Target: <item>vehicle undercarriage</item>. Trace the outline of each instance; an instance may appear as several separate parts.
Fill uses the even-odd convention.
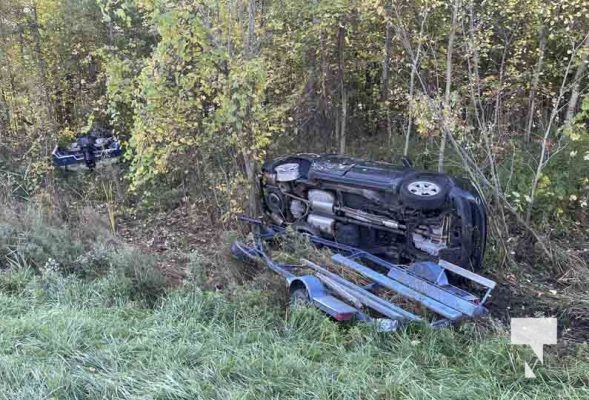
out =
[[[485,245],[486,227],[486,215],[483,199],[468,183],[447,175],[415,170],[408,165],[400,167],[385,163],[369,161],[334,155],[299,154],[269,161],[264,164],[261,180],[264,214],[274,225],[289,226],[298,231],[323,237],[347,245],[357,247],[396,263],[405,264],[415,261],[438,261],[442,259],[471,270],[480,270]]]

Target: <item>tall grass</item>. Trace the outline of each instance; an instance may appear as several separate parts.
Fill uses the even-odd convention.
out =
[[[156,308],[147,308],[132,300],[124,283],[111,274],[91,282],[59,276],[35,276],[25,274],[29,280],[16,291],[0,290],[0,313],[3,319],[0,329],[0,398],[12,399],[49,398],[179,398],[192,399],[295,398],[352,399],[415,398],[464,399],[587,398],[589,391],[586,386],[589,366],[580,359],[557,360],[548,356],[545,367],[536,368],[537,380],[523,378],[523,363],[531,353],[511,347],[501,329],[491,335],[478,336],[474,325],[434,331],[421,327],[412,327],[395,334],[379,334],[364,326],[339,326],[312,309],[297,310],[285,315],[282,308],[263,293],[245,290],[232,300],[219,293],[205,293],[194,287],[186,287],[169,295]]]

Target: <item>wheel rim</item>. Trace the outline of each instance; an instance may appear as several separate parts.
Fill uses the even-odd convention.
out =
[[[407,187],[408,191],[414,195],[422,197],[430,197],[438,194],[441,190],[440,186],[433,182],[429,181],[416,181],[411,183]]]

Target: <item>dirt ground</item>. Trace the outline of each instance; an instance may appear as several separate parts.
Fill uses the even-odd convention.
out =
[[[179,286],[187,276],[187,265],[188,261],[187,254],[194,252],[210,255],[215,252],[222,240],[220,231],[214,228],[207,214],[196,207],[190,206],[180,206],[169,212],[160,212],[139,218],[132,215],[121,215],[117,221],[117,234],[123,241],[139,248],[143,251],[156,257],[157,261],[157,267],[167,279],[171,286]],[[212,287],[216,286],[213,282]]]
[[[487,306],[492,316],[508,324],[511,318],[518,317],[556,317],[558,321],[558,333],[559,343],[563,346],[574,344],[589,343],[589,294],[578,289],[572,289],[560,284],[556,281],[551,282],[527,280],[526,282],[515,281],[510,274],[504,275],[498,274],[494,277],[498,284],[494,290]]]

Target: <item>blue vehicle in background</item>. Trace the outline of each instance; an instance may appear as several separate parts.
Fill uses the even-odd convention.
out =
[[[120,143],[113,135],[100,135],[96,130],[91,133],[81,137],[64,147],[56,145],[52,153],[52,163],[56,167],[68,170],[77,170],[81,169],[94,170],[95,168],[114,163],[118,161],[122,155],[122,148]]]

